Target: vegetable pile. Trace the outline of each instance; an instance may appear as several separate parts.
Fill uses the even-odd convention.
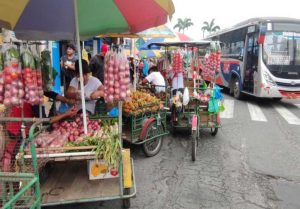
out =
[[[179,73],[183,71],[183,57],[180,51],[175,51],[173,55],[173,62],[172,69],[174,73],[174,74]]]
[[[35,105],[42,104],[43,102],[42,74],[41,73],[39,55],[34,55],[29,48],[25,48],[21,56],[15,45],[4,45],[2,50],[3,52],[0,56],[0,103],[5,105],[6,107],[19,106],[25,102]]]
[[[220,64],[221,50],[220,43],[218,42],[211,42],[210,47],[210,51],[205,55],[204,60],[203,76],[213,78],[216,74],[216,73],[220,71]]]
[[[24,93],[20,65],[20,56],[17,50],[14,46],[10,46],[5,52],[3,56],[4,56],[4,69],[2,73],[1,78],[0,84],[2,84],[2,89],[0,85],[0,96],[1,94],[2,96],[4,92],[4,98],[0,98],[0,101],[3,101],[3,103],[6,107],[10,107],[14,105],[18,105],[22,104],[23,100]],[[3,87],[4,84],[4,89]]]
[[[44,148],[46,150],[38,152],[47,153],[55,153],[62,152],[62,149],[52,150],[47,150],[47,148],[56,148],[71,147],[75,148],[73,151],[77,152],[76,147],[85,146],[94,146],[93,150],[91,150],[95,152],[95,159],[103,159],[110,167],[117,168],[121,155],[121,145],[119,137],[118,127],[118,123],[114,120],[105,120],[101,121],[97,120],[88,120],[88,134],[86,135],[83,133],[82,120],[81,121],[82,116],[77,116],[73,122],[69,122],[65,121],[59,124],[60,123],[53,124],[53,131],[40,133],[36,139],[35,138],[34,145],[38,148]]]
[[[160,109],[160,105],[161,101],[157,98],[147,93],[139,91],[135,91],[137,92],[133,92],[128,100],[124,102],[123,107],[123,111],[125,114],[134,115],[139,115],[146,112],[156,112]]]
[[[107,165],[116,168],[118,167],[118,163],[121,157],[121,144],[119,138],[118,127],[118,123],[113,123],[115,124],[107,124],[105,125],[103,124],[100,130],[95,131],[93,135],[89,136],[81,137],[80,140],[74,142],[70,142],[66,145],[70,147],[85,146],[91,146],[91,145],[95,146],[94,150],[92,151],[95,151],[95,158],[98,159],[103,159]]]
[[[38,62],[36,64],[33,55],[29,49],[28,47],[23,53],[22,55],[23,67],[23,80],[25,88],[25,101],[33,105],[43,104],[43,96],[42,81],[42,77],[41,70],[40,70]]]
[[[110,103],[120,101],[124,101],[130,94],[129,86],[130,82],[130,77],[129,66],[128,62],[126,58],[123,54],[115,52],[108,52],[105,57],[104,64],[105,62],[104,69],[105,69],[104,74],[104,83],[105,93],[104,95],[105,101]]]

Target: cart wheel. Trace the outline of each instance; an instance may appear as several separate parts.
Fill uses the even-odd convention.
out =
[[[131,205],[130,202],[130,198],[125,198],[127,199],[123,199],[123,209],[129,209]],[[124,195],[129,195],[130,193],[130,189],[126,188],[125,190],[124,188]]]
[[[196,159],[197,144],[197,131],[192,131],[192,161],[195,161]]]
[[[158,137],[156,138],[151,140],[144,143],[143,144],[143,151],[146,156],[149,157],[155,156],[160,150],[162,146],[162,141],[163,137]],[[156,121],[152,121],[147,128],[147,132],[145,140],[154,136],[158,134],[163,133],[163,129],[162,126],[156,126]]]
[[[216,135],[218,132],[218,128],[216,127],[212,128],[211,129],[211,134],[212,136],[216,136]]]

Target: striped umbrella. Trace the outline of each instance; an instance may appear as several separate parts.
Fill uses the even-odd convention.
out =
[[[143,51],[139,51],[138,56],[141,58],[146,58],[161,57],[161,54],[159,50],[141,50]]]
[[[171,17],[174,12],[174,6],[172,0],[0,0],[0,27],[14,30],[18,39],[27,40],[77,40],[77,47],[80,48],[80,39],[92,37],[98,34],[111,33],[119,33],[123,32],[136,33],[152,27],[158,26],[166,23],[168,16]],[[87,133],[87,128],[84,91],[81,91],[82,106],[83,112],[84,132]],[[78,50],[80,73],[80,87],[84,90],[81,57],[81,50]]]
[[[74,40],[76,36],[76,16],[78,19],[79,33],[81,38],[85,38],[107,33],[119,33],[123,32],[136,33],[155,26],[161,25],[167,22],[167,16],[171,17],[174,12],[174,8],[172,0],[0,0],[0,26],[15,31],[17,38],[25,40]]]

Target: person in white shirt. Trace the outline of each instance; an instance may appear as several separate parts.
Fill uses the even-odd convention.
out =
[[[100,80],[90,74],[90,70],[88,64],[85,60],[82,60],[83,79],[84,81],[84,90],[86,102],[86,110],[90,112],[92,114],[94,114],[95,110],[96,100],[98,99],[104,95],[104,89],[102,84]],[[79,63],[78,59],[75,63],[75,69],[76,77],[75,77],[71,80],[70,85],[67,91],[66,96],[69,98],[75,99],[79,101],[81,101],[80,87],[79,76]],[[81,107],[81,102],[79,102],[78,108],[80,111]]]
[[[155,86],[155,89],[156,93],[165,92],[166,86],[166,84],[164,78],[160,72],[159,72],[157,67],[155,66],[153,66],[153,67],[149,69],[150,74],[145,78],[143,79],[142,84],[145,84],[150,83]]]
[[[180,72],[176,74],[172,73],[172,95],[176,95],[177,91],[180,91],[182,94],[184,89],[183,72]]]

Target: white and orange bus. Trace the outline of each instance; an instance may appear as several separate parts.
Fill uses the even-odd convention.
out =
[[[222,45],[221,70],[217,76],[216,82],[220,85],[230,88],[230,92],[233,93],[234,97],[239,98],[244,94],[249,94],[258,97],[262,97],[279,99],[284,98],[300,98],[300,19],[271,17],[273,18],[254,18],[240,23],[231,28],[220,31],[207,37],[207,40],[220,41]]]

